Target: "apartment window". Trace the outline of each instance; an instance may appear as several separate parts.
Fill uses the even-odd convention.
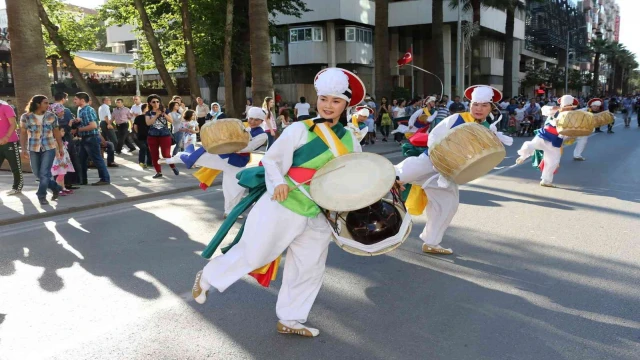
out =
[[[316,41],[323,41],[322,28],[318,27],[310,27],[306,28],[302,28],[290,29],[290,42],[293,43],[297,42]]]
[[[358,42],[362,43],[371,44],[373,43],[373,37],[372,30],[364,28],[348,27],[336,29],[336,41]]]

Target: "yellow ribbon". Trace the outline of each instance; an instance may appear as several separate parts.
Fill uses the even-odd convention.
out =
[[[221,170],[213,169],[202,167],[192,175],[199,180],[199,182],[203,183],[208,186],[212,186],[211,185],[217,176],[222,172]]]
[[[338,156],[346,155],[349,151],[346,147],[333,131],[327,123],[317,123],[313,131],[332,151],[332,152]],[[309,127],[313,126],[313,120],[305,120],[305,124]]]
[[[424,211],[428,203],[428,198],[426,193],[422,187],[416,185],[412,185],[409,191],[408,197],[405,203],[407,210],[411,215],[421,215]]]

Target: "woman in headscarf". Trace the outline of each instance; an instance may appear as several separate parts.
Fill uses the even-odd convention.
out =
[[[218,102],[213,102],[210,107],[211,111],[207,114],[206,119],[206,121],[215,121],[217,120],[226,118],[226,116],[222,111],[221,107]]]

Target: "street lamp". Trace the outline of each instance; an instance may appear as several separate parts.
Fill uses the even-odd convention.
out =
[[[135,75],[136,81],[136,96],[140,96],[140,81],[137,64],[134,64],[135,69],[136,73]],[[133,54],[133,60],[135,61],[139,60],[139,49],[135,48],[129,51]]]
[[[568,30],[567,34],[566,53],[565,75],[565,89],[564,94],[566,95],[568,92],[568,81],[569,65],[569,61],[570,37],[571,33],[587,28],[587,26],[582,26],[580,27],[572,30]],[[574,53],[574,58],[575,56],[575,51]]]

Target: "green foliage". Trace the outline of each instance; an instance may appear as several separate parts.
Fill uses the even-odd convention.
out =
[[[103,50],[106,45],[106,28],[103,23],[97,15],[85,14],[76,9],[75,7],[65,4],[60,0],[41,0],[46,11],[52,23],[58,27],[59,36],[69,51],[74,52],[80,50]],[[43,31],[47,57],[59,55],[58,49],[49,39],[49,35],[45,28]]]
[[[201,75],[222,71],[223,65],[224,31],[226,12],[226,0],[190,0],[189,2],[197,72]],[[147,0],[145,6],[158,40],[166,66],[170,71],[184,65],[185,52],[179,0]],[[151,69],[155,67],[152,54],[142,34],[140,18],[131,0],[109,0],[99,10],[100,18],[110,25],[132,24],[140,40],[140,58],[136,65],[143,69]],[[303,0],[268,0],[269,12],[273,15],[277,13],[299,17],[304,11],[309,11]],[[234,62],[249,62],[249,49],[248,44],[234,44]],[[247,20],[237,14],[234,18],[234,22],[238,26],[248,26]],[[274,23],[271,27],[272,35],[282,39],[283,34],[277,32]]]
[[[404,99],[408,101],[411,100],[411,90],[403,87],[394,87],[391,97],[393,99]]]

